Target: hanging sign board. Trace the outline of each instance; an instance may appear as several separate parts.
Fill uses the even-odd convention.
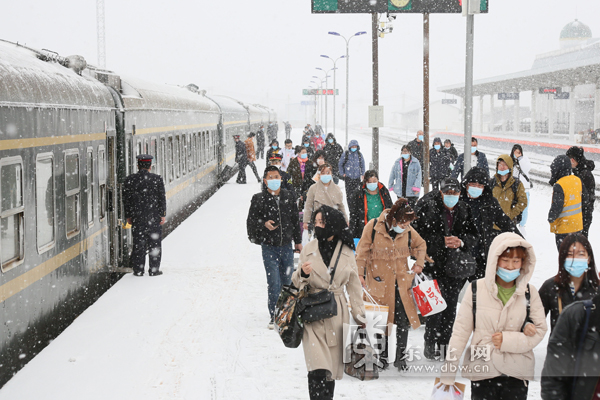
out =
[[[369,106],[369,127],[372,128],[380,128],[384,126],[384,107],[382,106]]]
[[[462,13],[462,0],[311,0],[312,13],[422,13]],[[488,0],[470,0],[473,2],[478,1],[481,13],[488,13]]]

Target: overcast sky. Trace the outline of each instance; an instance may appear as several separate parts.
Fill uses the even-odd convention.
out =
[[[345,42],[341,38],[328,35],[327,31],[336,31],[348,36],[362,30],[370,33],[352,39],[350,47],[350,105],[357,111],[354,118],[363,118],[372,99],[370,14],[311,15],[310,0],[172,0],[168,2],[153,0],[105,0],[107,68],[126,75],[135,75],[151,81],[183,85],[192,82],[212,93],[226,94],[248,102],[260,102],[278,110],[283,121],[287,102],[297,103],[304,99],[300,90],[308,87],[313,75],[324,75],[314,67],[331,68],[331,62],[318,56],[322,54],[337,58],[345,53]],[[600,0],[489,0],[490,14],[475,16],[475,78],[483,78],[530,68],[536,54],[558,49],[560,32],[563,26],[576,18],[589,26],[596,38],[600,33]],[[96,19],[96,2],[92,0],[7,0],[0,3],[0,38],[56,51],[62,55],[80,54],[93,64],[97,64]],[[393,33],[379,40],[380,70],[380,104],[392,109],[400,109],[404,97],[408,106],[422,101],[422,14],[401,14],[395,21]],[[434,14],[431,18],[431,72],[430,79],[432,99],[444,98],[436,88],[464,81],[465,48],[465,18],[459,15]],[[338,89],[345,87],[345,61],[339,60],[337,77]],[[343,101],[345,93],[341,90],[338,105]]]

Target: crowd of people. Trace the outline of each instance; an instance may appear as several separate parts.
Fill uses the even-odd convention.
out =
[[[284,148],[273,137],[267,155],[268,165],[261,178],[262,191],[253,197],[247,220],[248,237],[254,243],[261,245],[268,286],[269,329],[273,329],[276,301],[282,286],[290,283],[311,293],[327,289],[335,294],[338,316],[305,324],[303,341],[310,399],[332,399],[336,380],[342,379],[342,325],[349,323],[348,295],[354,320],[364,322],[363,290],[378,304],[390,307],[380,358],[386,370],[391,364],[400,371],[407,371],[407,344],[409,332],[425,323],[423,357],[443,363],[441,384],[454,386],[457,368],[470,337],[471,351],[464,356],[462,376],[471,380],[472,399],[525,399],[534,373],[533,350],[547,333],[546,315],[550,314],[551,332],[542,378],[542,399],[574,399],[600,397],[600,309],[599,282],[592,248],[588,239],[595,196],[594,162],[585,158],[584,149],[575,146],[553,160],[551,167],[552,202],[548,215],[549,231],[554,233],[559,254],[556,276],[548,277],[539,291],[529,283],[537,263],[534,248],[523,236],[530,206],[531,164],[521,145],[515,143],[510,152],[497,157],[492,171],[476,137],[471,142],[471,165],[464,172],[464,154],[459,155],[449,139],[434,138],[429,150],[420,130],[414,140],[402,147],[400,156],[394,163],[386,187],[375,170],[367,170],[358,140],[351,140],[345,150],[331,133],[325,135],[320,127],[306,126],[299,146],[294,147],[287,133]],[[412,297],[413,277],[422,273],[436,280],[447,309],[425,318],[419,316]],[[244,143],[237,137],[238,183],[245,183],[245,165],[254,166],[253,132]],[[431,190],[424,190],[422,163],[429,151]],[[396,325],[396,352],[389,352],[387,344]],[[466,274],[459,264],[471,258],[476,266]],[[298,267],[294,273],[293,252],[301,252]],[[314,236],[303,249],[302,235]],[[344,180],[346,202],[338,183]],[[457,311],[461,290],[465,294]],[[356,247],[352,238],[360,239]]]

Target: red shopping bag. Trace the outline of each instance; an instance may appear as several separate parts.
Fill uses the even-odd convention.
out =
[[[437,280],[431,280],[421,273],[421,276],[417,275],[415,277],[415,284],[412,288],[413,297],[419,311],[424,317],[438,313],[446,309],[447,305],[446,301],[443,298],[437,282]]]

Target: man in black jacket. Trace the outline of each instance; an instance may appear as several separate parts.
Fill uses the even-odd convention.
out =
[[[256,159],[263,159],[264,157],[265,138],[264,125],[261,125],[259,129],[256,133],[256,141],[257,145],[256,150]]]
[[[253,196],[247,220],[247,232],[249,239],[252,243],[261,245],[263,261],[266,272],[268,288],[268,307],[271,318],[268,327],[273,330],[273,320],[276,303],[282,286],[290,283],[294,267],[292,241],[295,242],[295,249],[298,253],[302,250],[299,215],[295,196],[290,192],[281,188],[281,175],[279,169],[275,166],[270,166],[265,169],[264,176],[264,184],[262,192]]]
[[[130,264],[136,277],[144,274],[146,254],[149,254],[149,276],[163,275],[160,270],[161,254],[162,226],[166,220],[166,199],[164,183],[161,177],[150,172],[153,155],[142,154],[137,156],[139,172],[127,176],[123,186],[124,212],[127,222],[132,225],[133,248],[130,258]]]
[[[326,155],[325,157],[325,161],[332,166],[332,172],[334,183],[337,184],[339,183],[339,161],[344,152],[342,146],[337,143],[335,136],[331,133],[328,133],[326,140],[326,144],[323,149]]]
[[[429,149],[430,157],[430,181],[431,179],[432,190],[439,190],[442,180],[450,175],[449,168],[451,156],[442,145],[441,138],[435,137],[433,143],[433,148]]]
[[[600,363],[598,359],[600,351],[600,293],[592,299],[587,310],[584,302],[576,302],[565,308],[560,316],[548,342],[547,352],[541,379],[541,396],[543,400],[566,400],[597,399],[600,392]],[[585,334],[583,331],[586,326],[586,320],[588,325]],[[585,314],[589,313],[589,317]]]
[[[570,158],[573,174],[581,179],[583,186],[586,188],[588,196],[587,208],[588,212],[588,217],[584,222],[584,227],[582,232],[587,238],[592,220],[595,197],[595,179],[592,172],[595,168],[595,164],[593,160],[589,160],[585,158],[584,151],[582,147],[573,146],[567,150],[566,155]]]
[[[412,156],[414,156],[419,162],[422,167],[423,165],[424,151],[428,146],[424,147],[424,134],[422,130],[419,130],[416,135],[416,138],[409,142],[407,145]]]
[[[456,314],[456,308],[460,291],[464,285],[466,278],[459,278],[449,277],[446,273],[446,263],[448,255],[448,249],[459,249],[469,253],[477,242],[477,231],[468,205],[459,199],[460,187],[458,180],[451,178],[446,178],[442,183],[440,191],[432,191],[418,201],[415,212],[417,218],[412,224],[414,228],[427,243],[427,254],[434,262],[426,261],[424,272],[437,280],[441,293],[447,304],[447,308],[440,313],[428,317],[425,335],[425,357],[431,359],[443,354],[449,342]]]
[[[245,169],[248,163],[246,146],[244,142],[240,140],[240,135],[234,135],[236,153],[235,156],[235,161],[238,165],[238,170],[239,170],[237,178],[235,183],[242,184],[246,184],[246,176]]]

